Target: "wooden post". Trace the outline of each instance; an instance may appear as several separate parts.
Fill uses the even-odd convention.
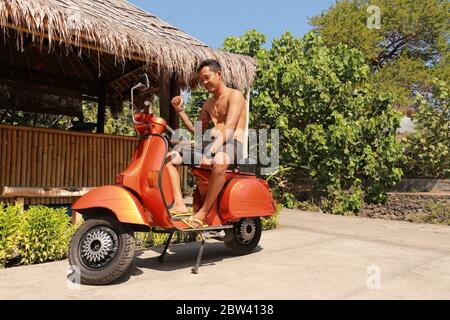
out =
[[[175,79],[174,74],[168,76],[166,71],[161,71],[159,83],[160,110],[160,116],[166,120],[170,127],[171,127],[175,130],[179,128],[179,117],[175,110],[171,106],[171,102],[172,98],[181,94],[181,90],[179,85]]]
[[[161,70],[160,74],[159,85],[160,110],[160,117],[164,119],[169,123],[170,123],[170,107],[171,109],[170,102],[170,81],[166,71],[162,70]]]
[[[248,147],[249,139],[249,134],[250,108],[251,88],[247,88],[246,95],[246,115],[245,133],[244,137],[243,154],[243,158],[246,159],[249,157],[249,145]]]
[[[181,90],[179,85],[177,81],[175,79],[175,75],[172,75],[170,83],[170,90],[169,105],[170,111],[169,126],[171,126],[174,130],[179,129],[179,116],[175,109],[174,108],[170,106],[171,101],[175,96],[179,96],[181,94]]]
[[[105,121],[106,105],[106,87],[105,83],[100,85],[100,90],[98,100],[98,104],[97,125],[97,133],[103,134],[104,132]]]
[[[72,224],[76,224],[80,222],[82,218],[82,215],[77,212],[72,210],[71,212],[71,216]]]

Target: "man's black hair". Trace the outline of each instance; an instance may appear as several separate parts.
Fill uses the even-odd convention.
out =
[[[209,59],[204,61],[198,66],[197,71],[198,72],[200,72],[203,68],[208,67],[211,71],[216,72],[222,71],[222,68],[220,64],[217,60],[211,59]]]

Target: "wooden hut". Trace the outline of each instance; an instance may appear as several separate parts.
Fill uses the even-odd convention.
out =
[[[170,100],[184,88],[195,86],[195,73],[197,65],[204,59],[217,59],[224,67],[224,76],[229,85],[241,89],[249,88],[255,74],[255,61],[249,57],[222,52],[211,48],[153,15],[125,1],[119,0],[0,0],[0,111],[8,109],[30,112],[76,116],[81,114],[83,101],[93,101],[98,103],[97,134],[91,134],[25,127],[0,125],[0,202],[15,198],[31,204],[38,203],[48,204],[67,203],[91,188],[106,184],[114,183],[114,177],[126,166],[137,139],[104,135],[105,111],[107,106],[117,112],[129,98],[130,88],[137,83],[140,75],[145,72],[149,75],[153,91],[158,93],[160,100],[160,114],[174,127],[178,127],[178,119],[170,105]]]

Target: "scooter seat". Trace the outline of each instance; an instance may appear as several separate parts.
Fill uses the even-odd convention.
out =
[[[245,159],[242,163],[230,165],[228,169],[230,172],[235,171],[239,173],[254,175],[256,175],[257,167],[257,161],[249,158],[250,159]],[[200,167],[197,165],[187,165],[190,167],[197,170],[211,170],[213,166],[209,167]]]
[[[248,158],[244,160],[243,163],[238,164],[237,169],[239,173],[250,174],[252,175],[256,175],[257,166],[257,162],[256,160],[251,158]]]
[[[242,164],[238,166],[238,171],[239,173],[243,173],[247,174],[256,175],[257,165],[253,164]]]

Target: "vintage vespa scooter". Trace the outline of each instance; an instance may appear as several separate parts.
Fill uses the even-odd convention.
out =
[[[226,183],[215,204],[209,213],[207,222],[208,228],[193,229],[180,220],[180,217],[171,215],[170,210],[173,204],[173,196],[170,178],[165,162],[169,149],[173,144],[167,131],[173,132],[164,119],[153,116],[152,112],[135,112],[133,96],[135,89],[149,87],[148,77],[144,75],[142,81],[131,90],[131,101],[133,121],[140,138],[130,164],[124,171],[117,176],[115,185],[99,187],[80,198],[72,205],[72,209],[83,216],[84,222],[73,236],[70,247],[69,258],[70,265],[79,268],[81,283],[95,285],[108,284],[122,275],[129,267],[133,259],[135,248],[133,233],[137,231],[144,232],[168,233],[169,237],[159,258],[162,263],[174,232],[196,233],[201,236],[201,246],[192,272],[197,273],[200,265],[206,238],[213,238],[224,241],[226,246],[232,253],[240,255],[249,253],[255,249],[261,237],[261,218],[273,215],[276,211],[274,202],[266,182],[255,176],[256,167],[249,165],[242,165],[226,173]],[[208,181],[211,171],[207,169],[194,167],[192,171],[197,184],[193,202],[194,211],[199,210],[208,188]]]

